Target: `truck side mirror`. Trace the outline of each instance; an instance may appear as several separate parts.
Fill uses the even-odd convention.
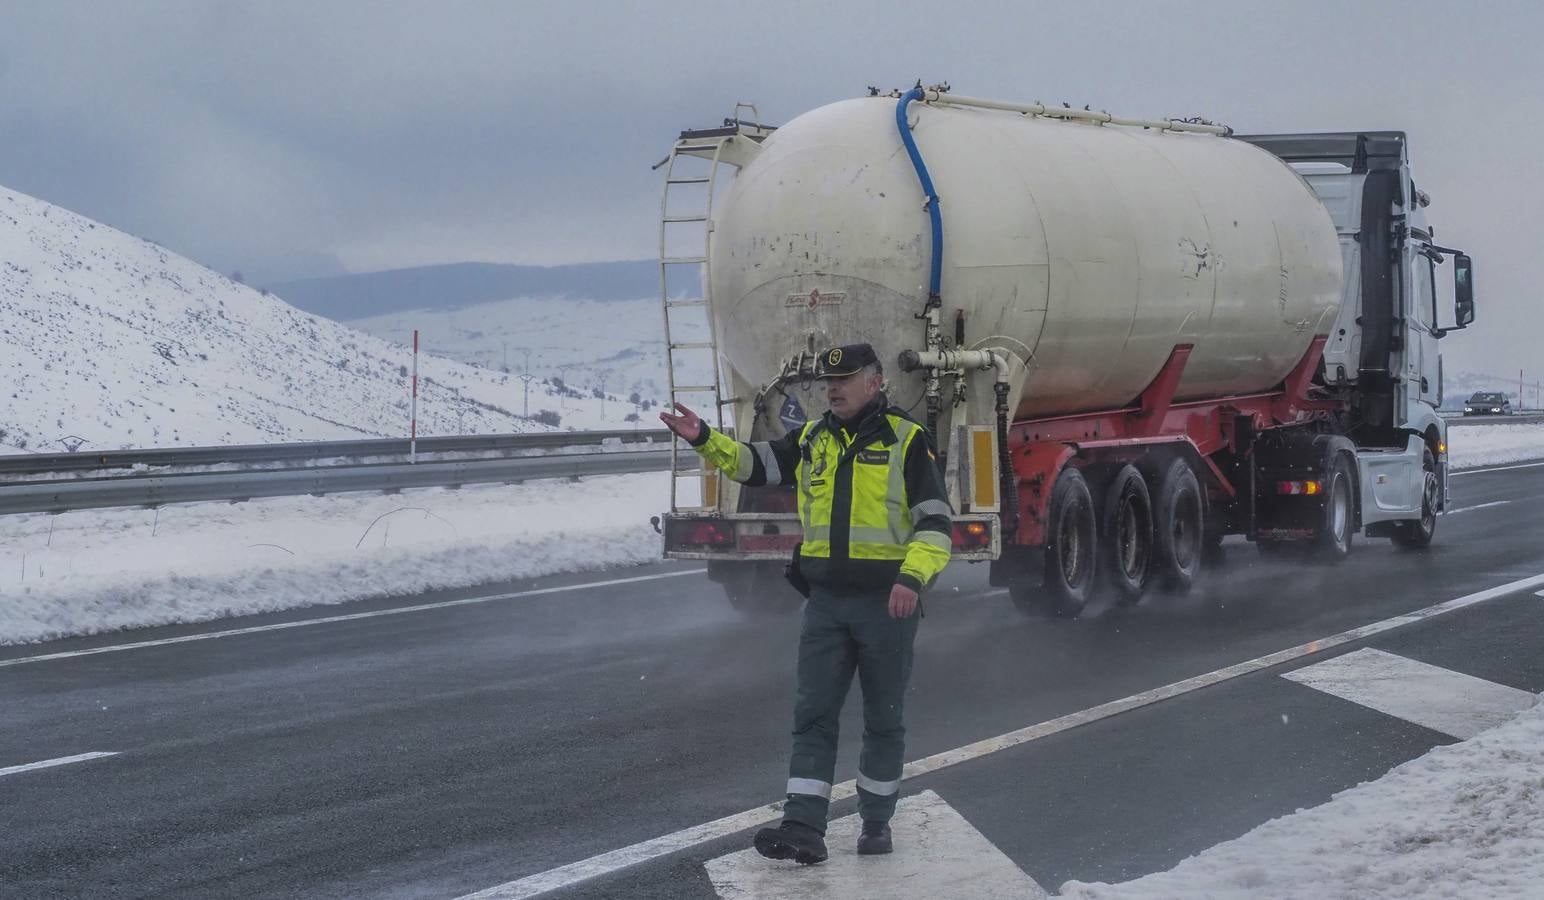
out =
[[[1454,258],[1455,298],[1456,304],[1455,317],[1455,328],[1461,329],[1472,323],[1475,317],[1472,277],[1472,260],[1467,254],[1459,253]]]

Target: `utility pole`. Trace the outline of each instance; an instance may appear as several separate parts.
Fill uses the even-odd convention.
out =
[[[528,348],[520,348],[523,353],[524,361],[522,372],[519,377],[523,384],[523,417],[529,419],[529,394],[530,384],[537,377],[530,371],[530,361],[532,350]],[[507,342],[505,342],[506,372],[507,370]]]
[[[412,348],[413,359],[411,389],[410,461],[411,464],[416,464],[416,425],[418,398],[418,366],[419,344],[419,330],[414,328]]]
[[[569,372],[574,366],[573,362],[559,366],[560,375],[562,387],[559,393],[560,405],[560,410],[567,411],[566,400],[567,392],[571,389],[569,385]]]
[[[600,399],[601,402],[600,407],[601,418],[604,419],[605,415],[606,391],[606,383],[608,379],[612,374],[612,370],[605,369],[598,372],[600,391],[601,394]]]
[[[528,371],[522,373],[519,377],[524,386],[523,413],[524,418],[529,418],[529,390],[531,381],[535,380],[536,376]]]

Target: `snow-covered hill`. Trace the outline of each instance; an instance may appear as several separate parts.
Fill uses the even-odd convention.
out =
[[[96,449],[407,435],[411,349],[309,314],[149,243],[28,196],[0,189],[0,452]],[[510,375],[426,355],[420,357],[420,435],[548,430],[552,427],[621,427],[633,408],[622,399],[607,398],[563,396],[555,385],[531,384],[529,418],[525,418],[525,384]]]
[[[547,380],[557,379],[588,397],[602,387],[607,393],[662,404],[667,398],[662,315],[658,297],[603,301],[524,297],[451,309],[428,309],[350,320],[348,326],[393,341],[409,340],[413,329],[420,329],[422,347],[439,355],[503,372],[505,366],[514,378],[527,371]],[[706,336],[706,320],[683,313],[675,319],[676,341],[704,340]],[[679,354],[680,376],[702,384],[709,376],[706,355]]]

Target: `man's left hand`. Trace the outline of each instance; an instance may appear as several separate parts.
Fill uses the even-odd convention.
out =
[[[918,593],[902,584],[894,584],[892,588],[889,600],[889,614],[894,618],[901,619],[909,617],[915,613],[918,605]]]

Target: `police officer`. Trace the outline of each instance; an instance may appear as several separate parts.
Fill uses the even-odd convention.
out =
[[[706,461],[745,485],[796,485],[803,540],[789,567],[789,578],[807,597],[801,628],[793,747],[784,816],[779,826],[760,829],[753,843],[762,856],[813,865],[828,858],[824,838],[838,742],[839,714],[856,670],[862,687],[865,726],[857,783],[862,830],[856,850],[862,855],[888,853],[893,849],[889,824],[898,797],[904,753],[903,699],[911,669],[921,592],[944,569],[951,555],[951,511],[930,437],[924,428],[890,403],[882,391],[883,369],[871,345],[861,343],[824,350],[818,360],[817,377],[824,381],[830,411],[771,442],[740,443],[713,429],[682,404],[660,418],[676,434],[689,441]]]

